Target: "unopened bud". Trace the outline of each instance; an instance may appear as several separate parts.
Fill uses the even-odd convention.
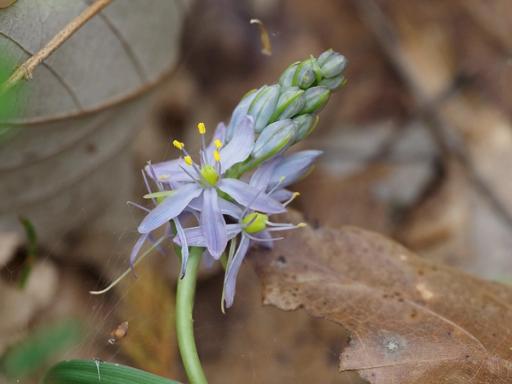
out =
[[[233,111],[230,122],[227,128],[227,137],[229,141],[232,137],[235,129],[241,121],[247,114],[250,106],[253,101],[258,93],[256,89],[254,89],[247,93],[242,99]]]
[[[303,89],[305,89],[309,87],[313,84],[316,79],[312,60],[310,59],[302,62],[298,65],[297,69],[293,78],[293,84],[291,85],[297,86]]]
[[[248,114],[254,118],[255,122],[254,128],[256,133],[260,133],[268,123],[275,110],[279,96],[280,90],[280,85],[264,86],[259,90],[249,108]]]
[[[321,72],[324,77],[329,78],[339,76],[346,66],[347,62],[346,58],[342,55],[336,52],[331,52],[328,56],[324,57],[321,62],[319,57],[318,62],[321,69]]]
[[[300,62],[296,62],[292,64],[283,72],[283,73],[280,78],[279,82],[282,87],[289,87],[293,86],[293,79],[296,72],[299,64],[300,64]]]
[[[328,100],[330,95],[330,92],[328,88],[321,86],[316,86],[306,90],[303,96],[305,100],[305,104],[303,109],[301,111],[302,114],[307,113],[315,113],[319,111],[324,107]]]
[[[276,108],[272,116],[270,121],[272,122],[277,120],[281,120],[293,117],[302,110],[305,104],[305,101],[303,97],[304,91],[296,87],[292,87],[285,90],[279,97]]]
[[[337,89],[346,82],[344,77],[336,76],[338,77],[326,78],[323,79],[319,82],[319,86],[323,86],[327,88],[331,91],[333,91]]]
[[[296,125],[293,120],[289,119],[284,120],[280,120],[271,124],[264,129],[256,141],[252,154],[254,158],[262,160],[270,158],[288,146],[293,141],[296,130]]]
[[[294,139],[294,143],[302,140],[309,136],[313,131],[318,123],[319,117],[316,115],[307,114],[303,114],[298,116],[293,119],[296,125],[296,130]]]

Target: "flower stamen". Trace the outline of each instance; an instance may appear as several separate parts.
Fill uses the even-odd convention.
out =
[[[186,155],[183,159],[186,164],[190,166],[194,165],[193,164],[193,161],[191,157],[191,156]]]
[[[296,197],[300,196],[300,192],[293,192],[291,197],[286,201],[283,204],[285,207],[289,205],[293,200],[295,200]]]

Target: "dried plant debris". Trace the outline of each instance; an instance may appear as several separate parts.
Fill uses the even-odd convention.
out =
[[[251,257],[263,282],[263,302],[285,310],[305,309],[308,313],[334,322],[347,328],[351,335],[351,343],[340,354],[340,371],[358,371],[361,376],[373,384],[487,383],[500,384],[510,383],[512,379],[512,289],[506,286],[481,280],[454,269],[423,260],[395,242],[376,234],[352,227],[344,227],[338,230],[323,228],[317,230],[306,229],[292,233],[271,252],[258,252]]]
[[[123,282],[122,289],[128,293],[123,296],[117,313],[121,320],[109,336],[108,343],[119,345],[126,356],[139,368],[162,376],[171,377],[176,377],[176,344],[174,327],[169,318],[174,316],[174,304],[173,293],[164,278],[154,266],[148,265],[142,265],[137,268],[138,279]]]

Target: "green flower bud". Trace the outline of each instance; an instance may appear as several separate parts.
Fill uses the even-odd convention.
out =
[[[320,66],[324,65],[329,58],[336,53],[331,49],[325,51],[318,57],[317,62],[319,65]]]
[[[329,99],[330,93],[329,89],[325,87],[321,86],[318,86],[307,89],[304,94],[305,105],[301,112],[302,114],[307,113],[312,113],[320,111],[325,105]]]
[[[254,129],[256,133],[260,133],[268,123],[275,110],[279,96],[280,90],[280,85],[277,84],[269,86],[263,86],[258,92],[251,104],[249,108],[248,114],[254,117],[255,123]]]
[[[283,73],[280,78],[279,82],[282,87],[289,87],[293,86],[293,79],[298,66],[300,62],[296,62],[292,64],[283,72]]]
[[[311,59],[303,61],[299,64],[293,78],[293,85],[305,89],[311,86],[314,82],[316,80],[313,63]]]
[[[304,91],[296,87],[292,87],[285,90],[279,97],[275,111],[270,120],[272,122],[279,120],[287,119],[292,117],[302,110],[305,104],[305,101],[303,97]]]
[[[318,123],[319,117],[316,115],[307,114],[303,114],[298,116],[293,119],[296,125],[296,130],[294,140],[295,143],[304,139],[312,133]]]
[[[257,90],[255,89],[247,93],[242,99],[233,111],[230,122],[227,128],[227,137],[229,141],[233,135],[234,130],[238,125],[243,117],[247,115],[250,106],[253,101],[257,95]]]
[[[346,58],[342,55],[333,51],[332,53],[323,63],[318,65],[320,65],[322,75],[327,78],[335,77],[340,75],[346,66],[347,62]]]
[[[345,84],[345,78],[343,77],[333,77],[331,78],[325,78],[319,82],[319,86],[323,86],[327,88],[331,91],[333,91],[340,87],[341,85]]]
[[[280,120],[271,124],[264,129],[256,141],[252,153],[253,157],[262,161],[271,157],[282,150],[290,144],[294,138],[297,126],[290,118],[285,120]]]

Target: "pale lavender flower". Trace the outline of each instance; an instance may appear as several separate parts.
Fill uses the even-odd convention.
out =
[[[253,174],[250,180],[249,184],[255,188],[267,192],[271,191],[270,196],[276,200],[282,202],[286,205],[298,194],[287,190],[286,187],[294,183],[311,171],[314,162],[322,153],[322,151],[316,150],[304,150],[285,156],[281,155],[270,160],[259,167]]]
[[[222,141],[225,136],[225,128],[223,124],[219,125],[211,144],[207,148],[203,139],[206,129],[203,123],[198,123],[198,130],[202,137],[202,147],[199,164],[195,163],[184,147],[184,144],[176,140],[172,144],[183,152],[184,158],[153,165],[153,170],[157,181],[169,184],[173,192],[147,214],[137,229],[143,235],[147,234],[176,217],[186,208],[192,204],[201,210],[200,221],[200,230],[205,240],[205,246],[214,258],[218,259],[226,247],[228,239],[225,220],[223,214],[223,209],[226,205],[218,192],[219,190],[243,206],[266,213],[277,213],[285,211],[285,207],[265,193],[260,193],[248,184],[237,179],[224,177],[225,172],[234,165],[247,159],[250,155],[254,145],[254,123],[252,117],[246,116],[240,122],[231,140],[224,146]]]
[[[239,209],[238,214],[238,222],[233,224],[226,224],[226,231],[227,239],[233,241],[234,238],[240,235],[240,241],[234,253],[229,255],[225,274],[224,285],[224,300],[227,308],[231,307],[233,303],[236,289],[237,276],[242,263],[252,242],[257,242],[268,248],[272,248],[272,242],[283,238],[273,238],[271,235],[272,232],[288,230],[303,227],[305,223],[300,223],[296,225],[284,223],[275,223],[271,222],[266,214],[258,212]],[[186,241],[189,246],[206,247],[207,241],[200,227],[193,227],[184,229]],[[179,245],[183,245],[181,237],[175,236],[174,242]],[[237,213],[232,212],[234,216]]]
[[[185,272],[189,254],[189,249],[181,222],[179,216],[177,216],[172,219],[177,236],[181,239],[181,265],[180,276],[183,277]],[[145,172],[142,170],[142,175],[148,194],[144,197],[150,198],[155,206],[157,206],[159,200],[171,193],[171,191],[164,188],[163,184],[159,182],[155,182],[157,188],[157,192],[153,192],[147,179]],[[141,234],[135,243],[131,251],[130,258],[130,265],[132,268],[144,243],[148,240],[153,243],[156,243],[150,233]],[[145,169],[148,174],[155,180],[155,175],[152,164],[149,162]],[[152,211],[138,204],[131,202],[127,202],[130,204],[149,213]],[[168,226],[165,231],[165,236],[173,238],[170,226]]]

